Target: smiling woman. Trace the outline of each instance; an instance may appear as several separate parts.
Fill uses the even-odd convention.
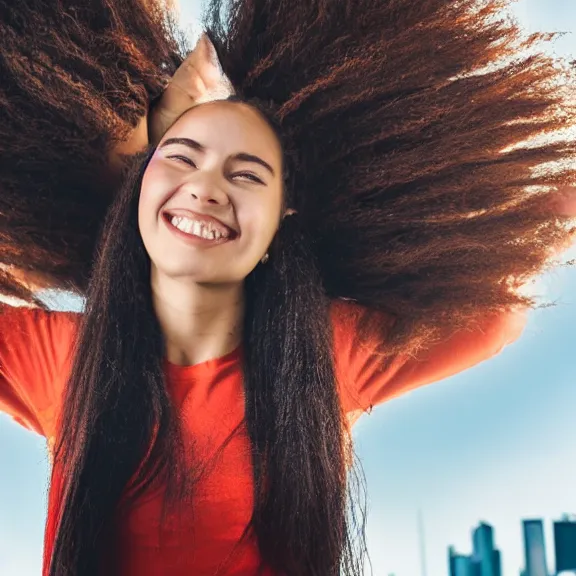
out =
[[[232,286],[240,297],[243,281],[268,251],[285,210],[283,195],[283,162],[281,145],[271,126],[258,110],[244,103],[220,101],[195,107],[181,117],[168,131],[150,161],[143,180],[139,212],[139,225],[144,244],[152,260],[152,286],[161,285],[166,271],[175,276],[187,276],[193,284],[207,282]],[[180,217],[176,227],[172,220],[174,216]],[[218,240],[210,237],[217,232],[220,236]]]
[[[2,4],[2,62],[10,79],[0,99],[8,132],[20,144],[0,169],[5,263],[14,264],[30,243],[35,251],[24,267],[62,287],[71,276],[80,292],[86,264],[76,271],[77,256],[91,254],[96,232],[76,223],[81,213],[97,228],[102,213],[90,209],[110,202],[86,295],[86,311],[81,315],[4,307],[0,320],[0,408],[29,428],[46,435],[53,460],[43,571],[45,576],[152,576],[158,574],[212,576],[361,576],[364,563],[364,510],[355,501],[363,495],[350,437],[350,424],[377,404],[470,367],[494,355],[520,335],[529,299],[518,289],[572,239],[571,217],[558,210],[561,192],[576,176],[568,161],[552,172],[541,169],[548,163],[576,157],[575,142],[558,140],[531,147],[521,145],[533,136],[558,130],[576,118],[560,82],[569,78],[552,59],[529,56],[514,24],[498,16],[504,0],[385,2],[378,0],[247,0],[214,3],[206,24],[237,97],[190,107],[150,149],[131,160],[122,185],[104,201],[93,186],[119,124],[106,125],[112,110],[128,113],[171,67],[166,51],[153,61],[145,40],[148,33],[162,47],[171,46],[168,28],[133,2],[44,6],[51,29],[26,30],[29,17],[44,23],[35,1]],[[28,106],[21,93],[34,97],[41,80],[47,91],[42,105]],[[59,64],[57,82],[46,78],[46,61]],[[84,94],[84,108],[67,95],[72,88]],[[82,251],[73,249],[75,233],[83,237]],[[62,100],[74,111],[71,120],[61,111]],[[33,199],[43,198],[41,220]]]
[[[52,408],[40,418],[43,434],[57,438],[46,540],[46,561],[51,560],[51,575],[60,575],[62,565],[72,574],[152,575],[164,571],[183,576],[192,568],[197,574],[338,574],[339,566],[356,575],[363,561],[343,539],[347,511],[356,523],[354,499],[358,496],[353,474],[348,494],[346,476],[353,468],[349,425],[366,410],[408,390],[442,378],[491,356],[517,337],[523,321],[511,313],[485,316],[480,331],[447,333],[439,344],[415,359],[405,354],[384,362],[377,331],[360,339],[361,307],[326,298],[308,240],[296,215],[282,219],[283,205],[290,205],[290,189],[282,185],[286,154],[262,114],[245,104],[222,102],[197,107],[177,121],[157,148],[140,159],[111,209],[82,318],[53,314],[11,314],[11,349],[57,350],[56,357],[34,363],[61,367],[41,379],[54,382],[47,399],[33,401]],[[175,210],[214,217],[236,234],[223,244],[178,233],[163,216]],[[274,176],[264,168],[237,158],[240,153],[260,157],[273,168]],[[74,362],[62,361],[75,335],[78,328]],[[22,369],[8,352],[3,361],[14,373]],[[247,170],[257,173],[263,184],[243,179]],[[15,341],[14,333],[31,333],[33,340]],[[272,241],[268,263],[258,262]],[[392,325],[388,317],[378,316],[382,324]],[[202,145],[188,147],[182,138]],[[38,329],[48,325],[48,336]]]

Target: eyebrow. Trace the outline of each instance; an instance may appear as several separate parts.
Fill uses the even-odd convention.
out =
[[[177,144],[184,145],[190,148],[201,152],[205,152],[205,147],[196,141],[192,139],[188,138],[169,138],[164,141],[160,146],[161,149],[170,145]]]
[[[167,146],[177,144],[186,146],[191,149],[201,152],[205,152],[207,148],[195,140],[188,138],[178,138],[170,138],[166,140],[160,145],[160,150]],[[248,153],[240,152],[242,153],[235,154],[232,158],[236,160],[258,164],[265,168],[275,177],[275,172],[271,165],[259,157]]]

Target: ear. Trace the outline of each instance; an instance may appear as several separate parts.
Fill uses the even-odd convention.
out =
[[[298,213],[297,212],[295,209],[287,208],[289,209],[286,209],[283,215],[282,219],[287,218],[285,217],[290,216]]]

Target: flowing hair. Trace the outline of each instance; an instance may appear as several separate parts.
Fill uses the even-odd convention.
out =
[[[527,38],[505,11],[509,0],[422,0],[417,2],[382,0],[212,0],[205,19],[226,75],[243,98],[257,97],[278,107],[278,120],[298,151],[295,206],[303,217],[328,295],[353,299],[370,310],[380,310],[395,322],[382,327],[383,355],[417,350],[447,330],[471,325],[487,313],[515,306],[533,306],[537,302],[519,289],[549,266],[555,254],[574,239],[574,220],[559,209],[566,190],[576,184],[576,138],[558,131],[576,126],[576,75],[567,63],[539,52],[536,47],[555,35],[533,34]],[[370,321],[378,316],[366,315],[366,329],[379,327]]]
[[[362,575],[365,523],[363,474],[353,455],[347,424],[339,401],[334,370],[329,305],[310,245],[296,216],[284,219],[270,250],[270,262],[258,266],[245,281],[246,307],[243,331],[245,410],[245,422],[251,443],[254,472],[254,511],[243,537],[253,528],[262,556],[261,569],[268,565],[284,575]],[[150,282],[150,262],[138,230],[137,207],[143,174],[151,154],[138,162],[110,210],[88,292],[62,415],[55,461],[64,480],[61,514],[51,561],[50,576],[97,576],[102,568],[102,559],[113,553],[114,530],[123,494],[126,506],[158,480],[164,480],[168,486],[164,512],[182,497],[194,497],[194,479],[199,479],[209,462],[195,462],[189,470],[183,468],[184,451],[176,414],[166,390],[163,373],[164,348],[161,331],[153,309]]]
[[[311,239],[321,277],[329,296],[352,298],[368,308],[381,310],[396,320],[386,339],[386,353],[413,350],[448,329],[464,326],[492,310],[536,303],[517,290],[549,266],[556,249],[571,243],[573,221],[558,210],[562,190],[576,182],[574,137],[542,138],[576,124],[574,71],[563,61],[538,50],[554,34],[525,35],[503,10],[511,0],[212,0],[204,17],[225,71],[241,98],[266,100],[276,108],[283,131],[291,135],[299,156],[296,188],[301,224]],[[108,153],[138,121],[182,59],[185,47],[162,0],[72,0],[68,1],[0,0],[0,241],[0,292],[34,300],[20,272],[40,285],[84,291],[104,213],[118,189],[118,178],[108,170]]]
[[[106,211],[120,184],[120,175],[111,169],[109,159],[113,146],[124,140],[162,90],[167,80],[181,62],[181,45],[170,15],[162,0],[25,0],[0,0],[0,189],[0,293],[35,302],[28,280],[37,286],[66,289],[82,294],[87,286],[95,248]]]

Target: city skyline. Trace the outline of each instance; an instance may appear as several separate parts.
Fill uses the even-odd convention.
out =
[[[521,519],[521,533],[524,549],[524,565],[518,569],[519,576],[553,576],[565,571],[576,573],[576,515],[564,514],[559,520],[551,519],[554,537],[552,545],[554,551],[553,560],[547,562],[546,542],[544,530],[545,520],[541,518]],[[482,521],[471,531],[471,553],[464,553],[452,545],[448,546],[448,576],[510,576],[501,571],[501,557],[507,552],[497,547],[496,528],[487,522]]]

